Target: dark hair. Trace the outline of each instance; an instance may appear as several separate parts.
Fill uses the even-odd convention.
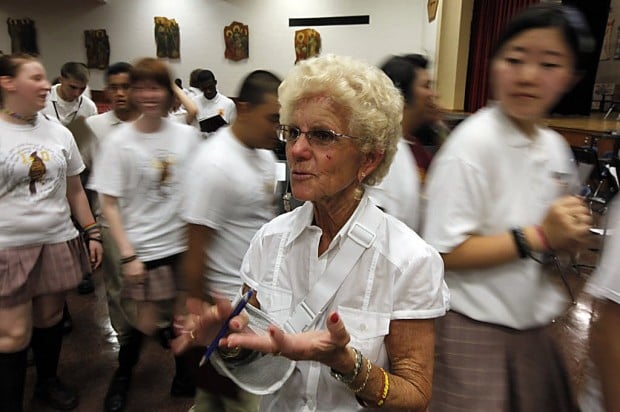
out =
[[[169,95],[169,100],[167,110],[171,108],[173,100],[174,94],[171,84],[172,81],[170,72],[167,66],[159,60],[154,58],[143,58],[135,62],[130,72],[130,84],[133,86],[137,81],[149,80],[153,81],[162,87],[165,88]]]
[[[199,84],[206,81],[216,80],[214,75],[211,70],[206,70],[206,69],[200,71],[197,77],[198,84]]]
[[[182,89],[183,88],[182,84],[182,80],[179,78],[175,78],[174,82],[178,87]]]
[[[60,71],[61,76],[65,78],[69,78],[70,77],[81,82],[88,83],[90,74],[88,68],[84,63],[76,62],[68,62],[63,64]]]
[[[132,66],[130,63],[124,62],[117,62],[107,67],[104,73],[104,80],[107,85],[110,76],[115,75],[127,73],[128,74],[131,72]]]
[[[277,95],[278,88],[281,82],[281,79],[269,71],[261,70],[255,70],[246,76],[242,82],[238,95],[238,101],[245,102],[255,105],[263,103],[265,94],[273,94]]]
[[[428,59],[420,54],[406,54],[408,55],[393,56],[386,61],[380,68],[392,81],[396,87],[400,90],[406,103],[410,103],[414,98],[411,85],[416,81],[416,69],[426,69],[428,66]]]
[[[595,42],[592,36],[587,22],[579,10],[573,7],[559,4],[549,4],[545,3],[532,6],[522,11],[513,18],[504,30],[495,47],[491,56],[495,57],[505,44],[511,39],[525,31],[533,29],[556,28],[561,32],[567,44],[575,55],[575,68],[583,71],[595,48]]]
[[[192,70],[191,74],[190,72],[189,82],[189,86],[192,87],[198,87],[198,77],[200,73],[203,69],[199,68]]]

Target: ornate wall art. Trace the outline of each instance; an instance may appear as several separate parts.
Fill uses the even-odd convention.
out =
[[[155,25],[154,32],[157,50],[156,53],[157,57],[162,58],[180,59],[180,32],[178,23],[173,19],[169,19],[165,17],[154,17],[154,21]]]
[[[8,30],[11,40],[11,53],[26,53],[34,55],[38,55],[39,51],[37,43],[37,39],[35,26],[35,22],[29,18],[20,19],[8,18],[7,20]]]
[[[87,67],[90,68],[103,69],[107,68],[109,64],[110,48],[109,39],[105,29],[96,29],[92,30],[84,30],[86,51],[87,57]]]
[[[313,29],[307,29],[297,30],[295,33],[295,43],[296,63],[302,60],[319,55],[321,50],[321,37],[319,32]]]
[[[249,58],[249,31],[248,26],[234,20],[229,26],[225,26],[224,31],[224,37],[226,49],[225,50],[225,58],[230,60],[237,61]]]

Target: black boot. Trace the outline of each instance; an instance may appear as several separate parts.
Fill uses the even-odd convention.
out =
[[[175,356],[175,362],[176,372],[172,382],[170,393],[174,397],[194,397],[196,389],[196,385],[192,378],[187,364],[187,360],[185,356]]]
[[[104,410],[107,412],[119,412],[125,409],[131,378],[133,368],[138,361],[143,338],[143,334],[137,330],[133,329],[128,341],[120,346],[118,358],[119,366],[113,376],[104,400]]]
[[[76,394],[65,386],[57,377],[57,368],[62,344],[63,332],[63,322],[61,321],[54,326],[47,328],[33,328],[33,332],[31,344],[34,356],[37,373],[37,381],[35,389],[35,397],[47,404],[53,408],[61,410],[71,410],[77,407],[79,402]]]
[[[4,412],[21,412],[23,409],[23,400],[26,370],[26,365],[27,349],[13,353],[0,353],[0,410]]]
[[[73,320],[68,308],[66,301],[65,301],[63,309],[62,326],[62,328],[63,334],[67,334],[71,332],[73,327]]]

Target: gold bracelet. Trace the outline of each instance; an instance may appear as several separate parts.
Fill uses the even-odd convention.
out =
[[[387,372],[382,368],[381,367],[381,371],[383,372],[383,388],[380,399],[377,402],[377,407],[382,407],[384,404],[388,394],[389,390],[389,377]]]
[[[366,367],[367,373],[362,384],[357,388],[350,388],[352,389],[354,393],[358,393],[362,391],[363,391],[367,384],[372,367],[372,363],[371,362],[368,358],[363,358],[366,360],[367,368]]]

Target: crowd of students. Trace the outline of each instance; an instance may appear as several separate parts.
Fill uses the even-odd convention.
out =
[[[102,264],[110,319],[119,341],[118,367],[110,381],[103,407],[107,412],[127,409],[133,368],[138,362],[144,336],[157,335],[174,350],[176,369],[171,386],[171,396],[195,396],[194,411],[319,410],[356,410],[371,406],[407,410],[453,411],[618,410],[618,344],[612,330],[620,304],[614,235],[587,290],[601,301],[601,317],[594,329],[593,378],[579,403],[570,381],[561,353],[548,328],[568,308],[568,296],[549,276],[547,263],[557,254],[575,254],[591,245],[592,215],[579,193],[577,173],[567,142],[540,122],[577,81],[594,48],[586,22],[575,8],[546,3],[523,10],[506,27],[489,63],[494,102],[469,117],[444,140],[447,130],[441,121],[424,56],[417,55],[390,56],[379,68],[342,56],[324,56],[299,63],[283,80],[269,71],[255,70],[243,79],[235,102],[219,93],[213,72],[194,69],[187,90],[176,85],[166,64],[154,58],[111,64],[104,73],[105,93],[112,110],[101,114],[84,92],[89,72],[79,62],[63,65],[59,84],[51,88],[43,64],[29,55],[0,56],[0,410],[22,411],[28,347],[32,349],[37,372],[35,396],[57,410],[75,410],[79,396],[63,384],[56,373],[62,342],[65,295]],[[291,194],[304,205],[276,218],[276,160],[273,149],[285,144]],[[205,367],[198,368],[198,359],[225,322],[230,331]],[[230,319],[233,302],[250,289],[253,293],[245,312]],[[435,155],[416,138],[426,130],[436,131]],[[617,227],[618,212],[608,220]]]

